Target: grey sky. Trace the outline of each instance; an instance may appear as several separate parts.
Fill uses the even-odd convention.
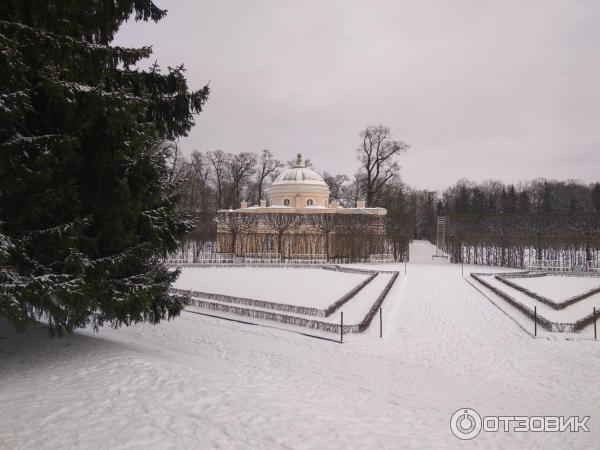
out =
[[[600,178],[600,0],[327,1],[231,1],[155,0],[158,6],[170,10],[166,18],[157,24],[127,23],[116,38],[121,45],[153,44],[154,58],[163,66],[185,63],[191,88],[199,88],[210,80],[211,96],[192,133],[180,143],[184,151],[222,149],[229,152],[270,150],[284,162],[300,151],[314,162],[318,170],[352,175],[358,167],[355,155],[359,133],[366,125],[381,123],[390,127],[396,137],[412,145],[408,153],[400,157],[403,181],[419,188],[441,189],[463,177],[477,180],[495,178],[511,182],[543,176],[556,179],[578,178],[588,182]]]

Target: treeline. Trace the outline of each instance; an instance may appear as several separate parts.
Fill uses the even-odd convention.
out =
[[[506,186],[496,180],[477,184],[462,180],[444,192],[443,197],[437,204],[437,215],[448,216],[446,243],[447,250],[453,261],[478,264],[506,266],[522,268],[544,261],[553,261],[557,264],[568,267],[579,266],[584,270],[589,262],[598,265],[600,246],[600,183],[586,184],[575,181],[562,182],[543,180]]]
[[[442,198],[437,201],[437,215],[467,214],[526,213],[579,212],[600,212],[600,183],[586,184],[572,180],[566,182],[542,179],[537,179],[530,182],[522,182],[517,185],[511,184],[506,185],[499,181],[489,180],[478,184],[465,180],[460,180],[453,186],[444,191]]]

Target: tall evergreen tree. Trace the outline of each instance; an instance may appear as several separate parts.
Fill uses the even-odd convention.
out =
[[[208,88],[190,92],[181,66],[162,72],[156,64],[148,70],[138,70],[135,64],[151,55],[151,47],[127,48],[109,45],[121,24],[132,16],[137,20],[158,21],[166,15],[149,0],[4,0],[0,6],[0,314],[22,328],[29,321],[45,317],[52,332],[72,331],[75,327],[128,324],[141,321],[156,322],[179,314],[184,299],[167,295],[168,287],[178,274],[163,266],[159,257],[176,248],[180,236],[189,228],[185,217],[178,209],[178,194],[167,163],[172,147],[163,143],[185,135],[194,124],[193,113],[199,113],[208,96]]]

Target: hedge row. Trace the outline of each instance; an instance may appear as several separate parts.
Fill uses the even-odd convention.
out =
[[[378,297],[365,317],[359,325],[359,331],[357,332],[362,332],[368,328],[372,320],[381,306],[392,287],[399,275],[399,272],[394,272],[390,280],[386,285]]]
[[[260,300],[199,291],[187,290],[172,288],[169,291],[175,294],[188,295],[191,297],[198,297],[228,303],[232,303],[282,311],[305,315],[321,317],[327,317],[334,313],[337,309],[349,301],[378,275],[378,272],[367,272],[371,275],[361,282],[347,293],[324,310],[312,307],[301,306]]]
[[[600,292],[600,287],[589,290],[583,293],[570,298],[563,302],[556,302],[544,296],[538,294],[507,279],[502,275],[495,275],[495,278],[499,281],[545,304],[556,310],[561,310],[569,306],[585,299]],[[528,278],[526,277],[518,277],[521,278]]]
[[[257,319],[269,320],[291,325],[321,330],[327,332],[340,333],[341,324],[335,323],[330,323],[303,317],[292,316],[275,312],[265,311],[225,304],[208,302],[203,300],[189,297],[190,291],[181,291],[187,295],[190,304],[206,309],[220,311]],[[369,311],[359,324],[347,325],[342,326],[344,334],[355,333],[360,333],[367,329],[398,276],[398,272],[396,272],[384,288],[373,304]]]
[[[471,273],[471,277],[473,278],[486,287],[531,319],[535,320],[536,316],[535,312],[515,299],[511,296],[482,279],[482,277],[493,275],[492,274],[478,273]],[[561,324],[554,322],[548,320],[538,314],[537,317],[537,322],[545,329],[549,331],[558,330],[564,325],[568,325],[573,326],[573,324]]]
[[[591,324],[595,322],[600,315],[600,311],[596,311],[595,316],[593,312],[581,319],[576,322],[575,321],[574,328],[573,326],[575,332],[582,330],[582,329]]]
[[[332,271],[360,274],[371,274],[381,272],[376,270],[364,269],[344,267],[337,265],[333,266],[322,266],[322,269]]]
[[[313,329],[317,329],[325,331],[339,333],[340,331],[340,324],[323,322],[318,320],[272,312],[240,307],[232,305],[226,305],[218,303],[207,302],[200,299],[190,299],[190,303],[201,308],[220,311],[234,314],[245,317],[249,317],[257,319],[269,320],[291,325],[299,326]],[[356,325],[344,325],[344,333],[353,333]]]
[[[379,274],[376,272],[371,274],[368,278],[364,280],[358,285],[331,305],[325,310],[325,317],[327,317],[334,313],[335,311],[350,300],[377,276]]]
[[[285,304],[254,299],[198,291],[186,290],[171,288],[170,292],[183,295],[189,295],[191,297],[200,297],[227,303],[239,304],[258,307],[266,309],[270,309],[283,311],[312,316],[326,317],[326,311],[317,308]]]

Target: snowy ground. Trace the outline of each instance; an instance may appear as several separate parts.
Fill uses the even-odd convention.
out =
[[[144,325],[116,330],[104,328],[99,335],[85,330],[61,339],[48,339],[42,326],[16,337],[2,322],[0,330],[0,426],[0,448],[245,448],[436,448],[549,448],[597,448],[600,437],[600,394],[596,375],[600,372],[600,342],[533,339],[461,277],[461,266],[431,262],[431,245],[418,242],[411,247],[411,259],[404,277],[402,264],[396,267],[403,273],[385,313],[384,339],[375,335],[343,345],[270,328],[246,325],[187,313],[175,321],[155,326]],[[460,441],[450,433],[449,416],[462,407],[471,407],[483,415],[590,415],[589,433],[482,433],[472,441]],[[465,266],[465,271],[482,272],[483,268]]]
[[[179,278],[174,285],[174,288],[198,290],[205,292],[248,298],[293,305],[310,306],[324,309],[333,303],[368,277],[368,275],[330,271],[317,268],[306,269],[290,268],[254,268],[183,268]]]

